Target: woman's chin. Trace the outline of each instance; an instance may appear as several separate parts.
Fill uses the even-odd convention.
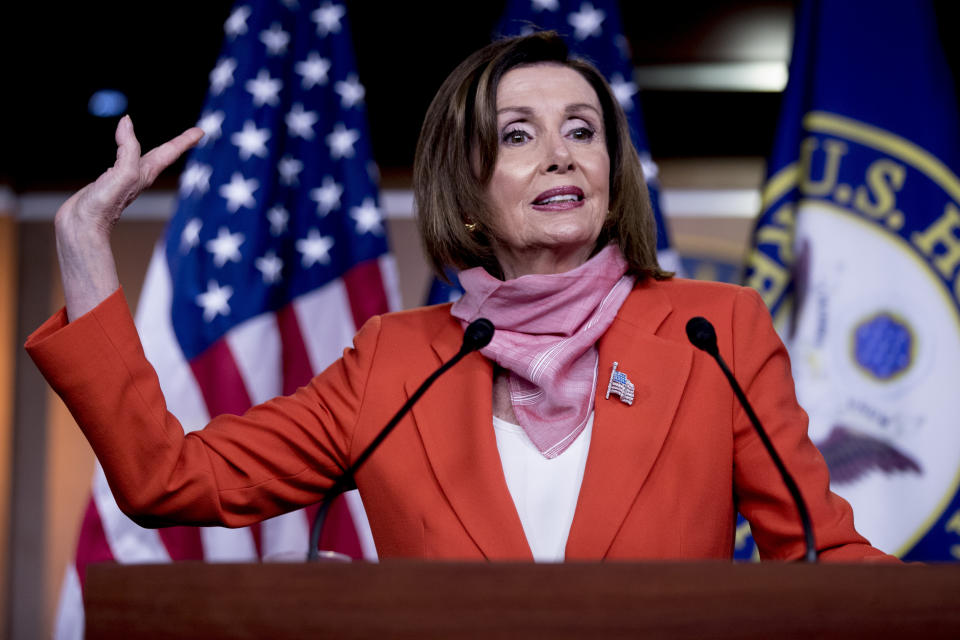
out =
[[[505,274],[508,279],[530,274],[540,274],[561,273],[572,270],[586,262],[592,256],[595,239],[589,238],[587,240],[547,243],[535,246],[527,247],[523,250],[505,255],[499,260]]]

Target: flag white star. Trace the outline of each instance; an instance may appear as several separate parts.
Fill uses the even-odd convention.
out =
[[[532,0],[531,5],[534,10],[538,12],[544,10],[552,11],[556,11],[558,7],[558,0]]]
[[[239,35],[245,34],[248,30],[246,22],[247,18],[251,15],[251,9],[247,6],[242,6],[237,8],[233,11],[225,22],[224,29],[227,36],[232,39]]]
[[[193,248],[199,244],[199,233],[202,227],[202,221],[198,218],[191,218],[186,224],[181,234],[180,243],[180,249],[182,253],[187,253]]]
[[[360,137],[359,131],[355,129],[346,129],[343,123],[337,123],[334,128],[333,132],[326,136],[326,142],[330,149],[330,154],[332,159],[338,159],[344,157],[353,157],[355,153],[353,146]]]
[[[244,125],[242,130],[231,135],[231,142],[239,148],[239,156],[241,160],[247,160],[254,156],[263,158],[267,156],[268,152],[266,145],[266,141],[272,136],[269,128],[257,129],[255,123],[251,120],[247,120]]]
[[[285,208],[281,205],[276,205],[267,212],[266,216],[270,224],[270,233],[274,236],[280,236],[287,228],[287,224],[289,220],[289,214]]]
[[[345,8],[341,5],[335,5],[329,2],[326,3],[311,13],[311,18],[317,25],[317,34],[324,37],[330,33],[339,33],[341,29],[340,19],[345,15]]]
[[[331,211],[340,207],[340,198],[343,192],[343,188],[330,176],[324,176],[321,187],[317,188],[311,189],[309,195],[311,199],[317,202],[317,214],[321,216],[325,216]]]
[[[196,303],[203,308],[203,320],[210,323],[217,315],[221,314],[227,316],[231,312],[228,302],[233,294],[233,288],[229,286],[225,286],[221,287],[215,280],[209,280],[207,291],[198,295],[196,299]]]
[[[287,186],[293,186],[299,183],[298,177],[304,166],[301,161],[288,154],[279,160],[277,167],[280,177],[280,183]]]
[[[618,102],[625,111],[632,110],[634,106],[633,97],[638,91],[638,85],[632,81],[628,81],[619,73],[614,73],[610,80],[610,86]]]
[[[281,55],[285,53],[290,40],[290,35],[284,31],[279,23],[273,23],[269,30],[265,30],[261,32],[259,37],[261,42],[265,45],[268,55]]]
[[[245,239],[242,233],[232,233],[225,227],[220,227],[218,231],[217,237],[206,242],[205,248],[213,254],[213,261],[215,266],[219,268],[224,266],[228,262],[240,262],[242,257],[239,248]]]
[[[217,111],[205,111],[197,124],[205,134],[198,145],[203,146],[207,143],[220,137],[222,133],[221,128],[225,118],[225,113],[219,110]]]
[[[656,183],[658,179],[659,169],[649,152],[642,152],[638,154],[643,174],[647,184]]]
[[[601,25],[605,18],[605,12],[599,9],[594,8],[592,4],[588,2],[584,2],[580,7],[580,11],[571,13],[567,20],[574,28],[574,36],[576,40],[583,40],[591,36],[598,36],[602,33]]]
[[[223,90],[234,83],[233,73],[238,65],[233,58],[225,58],[219,60],[217,64],[209,74],[209,78],[211,85],[211,92],[215,95],[219,95]]]
[[[218,193],[227,200],[227,210],[234,214],[241,207],[252,208],[257,204],[252,194],[259,187],[259,183],[257,179],[253,178],[246,180],[238,171],[232,174],[230,183],[221,185]]]
[[[382,235],[383,231],[381,212],[377,207],[373,198],[366,197],[360,207],[352,207],[350,211],[350,216],[356,221],[356,233],[359,234],[370,232],[376,235]]]
[[[255,260],[255,266],[262,274],[264,283],[271,284],[279,282],[283,265],[283,261],[277,256],[272,249],[263,256]]]
[[[335,83],[334,88],[335,92],[341,96],[341,108],[348,109],[363,101],[365,95],[365,91],[356,74],[350,73],[345,81],[339,81]]]
[[[306,59],[296,63],[294,67],[296,73],[302,76],[302,88],[309,89],[316,85],[325,85],[328,80],[328,73],[331,67],[331,62],[327,59],[322,57],[315,51],[311,51]]]
[[[278,79],[274,79],[270,77],[269,72],[265,69],[261,69],[255,79],[251,79],[246,82],[245,87],[252,95],[254,106],[258,107],[268,103],[271,106],[276,106],[279,101],[278,95],[282,87],[282,81]]]
[[[329,264],[330,260],[329,252],[334,244],[333,238],[329,236],[322,236],[316,227],[309,230],[307,238],[298,239],[295,244],[296,250],[302,254],[302,267],[308,268],[319,262],[322,264]]]
[[[179,186],[180,193],[182,197],[187,197],[194,193],[203,194],[209,190],[209,183],[212,172],[212,166],[197,162],[189,162],[180,177]]]
[[[315,136],[313,126],[319,119],[318,114],[313,111],[305,111],[302,103],[295,103],[285,117],[285,122],[288,128],[288,132],[291,137],[300,137],[311,141]]]

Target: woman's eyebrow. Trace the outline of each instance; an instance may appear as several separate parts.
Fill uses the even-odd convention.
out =
[[[587,110],[594,112],[597,116],[601,116],[601,111],[595,106],[591,104],[587,103],[573,103],[575,104],[568,105],[565,110],[568,113],[577,113],[582,111]]]
[[[573,103],[568,105],[564,108],[565,113],[572,114],[578,113],[587,110],[594,112],[597,116],[601,116],[601,111],[594,105],[587,103]],[[533,108],[525,106],[508,106],[497,110],[497,116],[507,113],[514,113],[526,116],[531,116],[536,112]]]
[[[534,111],[531,107],[521,106],[509,106],[497,110],[497,116],[506,113],[518,113],[522,115],[529,116],[533,115]]]

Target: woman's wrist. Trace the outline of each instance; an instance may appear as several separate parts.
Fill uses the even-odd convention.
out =
[[[110,242],[110,233],[100,225],[88,222],[70,212],[58,212],[55,222],[56,245],[63,284],[68,319],[72,321],[91,310],[117,289],[119,282]]]

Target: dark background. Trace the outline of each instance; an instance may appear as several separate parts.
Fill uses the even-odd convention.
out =
[[[111,87],[124,92],[143,147],[152,147],[195,123],[204,101],[210,71],[221,47],[222,25],[232,8],[233,0],[207,0],[155,2],[83,2],[52,4],[33,0],[5,9],[4,64],[8,81],[4,107],[0,181],[18,191],[74,188],[92,179],[113,162],[115,119],[96,118],[87,112],[87,103],[94,90]],[[361,80],[364,84],[375,157],[387,180],[403,183],[411,165],[416,139],[426,107],[447,73],[467,55],[487,42],[502,13],[505,2],[381,2],[346,0]],[[780,98],[778,93],[645,90],[640,93],[653,157],[766,156],[772,144]],[[715,61],[702,45],[715,24],[746,10],[772,7],[792,11],[794,1],[732,1],[621,1],[623,20],[636,65]],[[952,61],[960,60],[951,1],[936,1],[942,40]],[[173,186],[177,170],[166,173],[159,186]]]

